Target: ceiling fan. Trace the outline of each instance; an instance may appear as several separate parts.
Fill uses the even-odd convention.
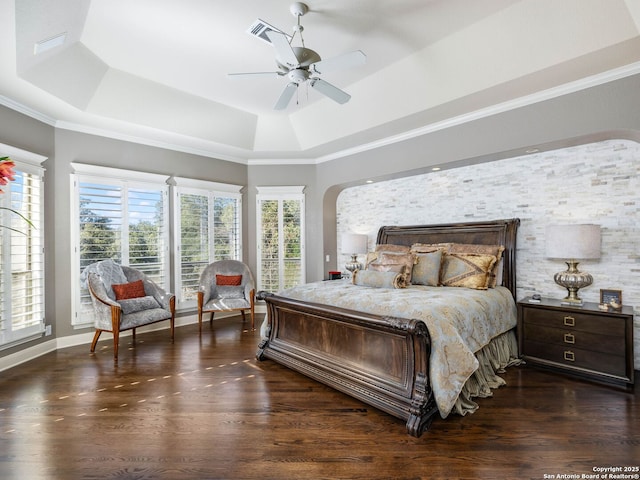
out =
[[[301,2],[295,2],[290,7],[290,11],[297,19],[297,25],[293,27],[293,35],[289,35],[259,19],[251,25],[247,32],[274,46],[275,52],[275,58],[278,70],[273,72],[230,73],[229,76],[254,75],[263,75],[287,77],[289,81],[275,105],[274,110],[282,110],[286,108],[299,86],[307,82],[313,88],[322,94],[340,104],[348,102],[351,96],[342,90],[323,80],[318,76],[327,72],[363,65],[366,61],[366,56],[362,51],[358,50],[325,60],[315,51],[305,47],[302,33],[304,29],[300,22],[301,17],[305,15],[309,10],[308,6]],[[296,33],[300,38],[302,47],[295,47],[291,45]]]

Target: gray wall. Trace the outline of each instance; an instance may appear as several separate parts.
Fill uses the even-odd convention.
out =
[[[430,170],[431,166],[443,164],[447,168],[520,156],[531,146],[547,150],[611,138],[626,138],[640,142],[640,76],[633,76],[581,91],[435,132],[402,142],[316,165],[250,166],[59,129],[0,106],[0,142],[47,156],[45,205],[46,265],[46,317],[58,337],[82,332],[71,329],[70,260],[70,207],[69,178],[71,162],[117,167],[242,185],[246,185],[243,211],[244,257],[255,272],[256,263],[255,200],[256,186],[306,185],[307,281],[323,279],[328,271],[337,267],[336,230],[336,201],[341,191],[350,186],[364,184],[366,179],[379,180],[416,175]],[[17,349],[8,349],[0,352],[4,356]],[[325,262],[325,254],[330,256],[330,262]]]

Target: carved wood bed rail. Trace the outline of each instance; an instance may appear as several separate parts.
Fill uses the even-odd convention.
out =
[[[428,428],[437,410],[429,379],[429,360],[431,352],[431,342],[427,326],[420,320],[379,316],[330,306],[299,301],[262,291],[257,297],[266,302],[268,321],[264,339],[260,342],[256,356],[259,360],[270,359],[345,393],[405,421],[408,433],[418,437]],[[516,236],[519,219],[426,226],[401,226],[381,227],[376,242],[399,244],[455,242],[505,246],[504,257],[503,285],[509,288],[515,299],[515,258]]]

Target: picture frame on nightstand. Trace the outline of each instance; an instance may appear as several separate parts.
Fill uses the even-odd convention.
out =
[[[604,304],[609,305],[613,304],[622,305],[622,290],[606,289],[600,289],[600,304]]]

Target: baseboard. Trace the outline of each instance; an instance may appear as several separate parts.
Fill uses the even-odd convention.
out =
[[[0,358],[0,372],[11,368],[56,350],[82,345],[87,345],[88,349],[95,332],[88,332],[79,334],[66,336],[52,339],[48,341],[38,344]],[[142,327],[136,329],[137,334],[154,331],[168,329],[167,322],[158,322],[158,323]],[[197,323],[197,314],[176,317],[175,326],[179,327]],[[223,311],[216,314],[216,318],[225,318],[231,316],[237,315],[237,312],[224,313]],[[255,314],[266,313],[266,307],[261,308],[256,307]],[[120,338],[129,336],[133,333],[129,330],[121,333]],[[257,329],[261,325],[262,321],[256,318]]]

